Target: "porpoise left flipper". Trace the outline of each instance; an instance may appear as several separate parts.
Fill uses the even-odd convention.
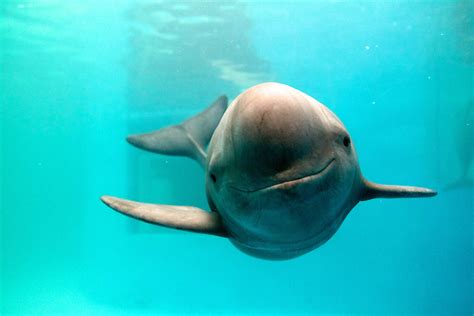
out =
[[[198,208],[189,206],[180,206],[157,204],[150,204],[131,201],[110,196],[102,196],[101,199],[106,205],[123,214],[152,224],[183,230],[220,236],[227,237],[227,234],[223,227],[220,215],[216,212],[208,212]]]
[[[169,126],[153,132],[142,134],[132,135],[127,137],[127,141],[131,144],[139,148],[153,152],[168,155],[187,156],[197,161],[200,165],[204,167],[206,159],[206,147],[209,142],[227,107],[228,101],[227,96],[221,96],[216,100],[204,111],[178,125]]]
[[[359,200],[363,201],[378,198],[408,198],[429,197],[436,196],[437,192],[433,190],[427,188],[410,186],[392,185],[387,185],[375,183],[364,179],[362,180],[363,186],[362,194]]]

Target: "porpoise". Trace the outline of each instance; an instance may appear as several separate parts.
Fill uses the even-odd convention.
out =
[[[104,195],[101,200],[110,207],[124,214],[146,222],[178,229],[227,237],[237,248],[250,255],[261,258],[276,260],[289,259],[305,254],[321,245],[334,235],[350,211],[360,201],[378,198],[428,197],[436,195],[435,191],[425,188],[376,184],[367,180],[362,176],[352,139],[342,122],[325,106],[306,94],[291,87],[280,83],[263,83],[252,87],[240,94],[229,106],[226,96],[220,97],[204,111],[178,125],[166,127],[154,132],[130,136],[127,140],[137,147],[160,154],[186,156],[195,160],[204,168],[207,198],[210,212],[195,207],[140,203]]]

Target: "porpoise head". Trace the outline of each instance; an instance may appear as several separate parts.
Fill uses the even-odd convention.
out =
[[[239,96],[224,115],[211,140],[209,149],[206,186],[209,203],[220,215],[233,243],[246,253],[263,258],[286,259],[301,255],[321,245],[335,233],[348,213],[366,194],[366,182],[361,175],[355,150],[349,134],[340,120],[325,106],[309,96],[286,85],[275,83],[266,83],[255,86]]]

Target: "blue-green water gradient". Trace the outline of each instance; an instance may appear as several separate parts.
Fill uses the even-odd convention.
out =
[[[274,315],[354,314],[467,315],[473,314],[473,203],[472,140],[474,29],[472,1],[180,1],[105,1],[2,0],[0,10],[0,315],[173,315],[177,314]],[[339,116],[351,133],[365,177],[378,182],[425,186],[439,190],[439,195],[431,199],[375,200],[359,204],[349,215],[336,235],[320,248],[297,259],[279,262],[263,261],[244,255],[223,238],[179,232],[134,221],[106,208],[98,199],[103,193],[163,204],[194,205],[208,210],[204,189],[204,174],[196,163],[186,158],[158,156],[132,148],[124,140],[126,135],[175,124],[195,114],[225,92],[231,99],[250,86],[263,81],[277,81],[293,86],[323,102]]]

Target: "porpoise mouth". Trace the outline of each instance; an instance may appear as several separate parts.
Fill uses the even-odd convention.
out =
[[[325,172],[332,164],[336,160],[333,158],[326,163],[324,167],[314,173],[296,178],[288,180],[271,185],[255,189],[243,189],[230,185],[229,188],[238,191],[246,193],[251,193],[267,191],[275,189],[287,189],[295,186],[300,184],[309,182],[322,176]]]

